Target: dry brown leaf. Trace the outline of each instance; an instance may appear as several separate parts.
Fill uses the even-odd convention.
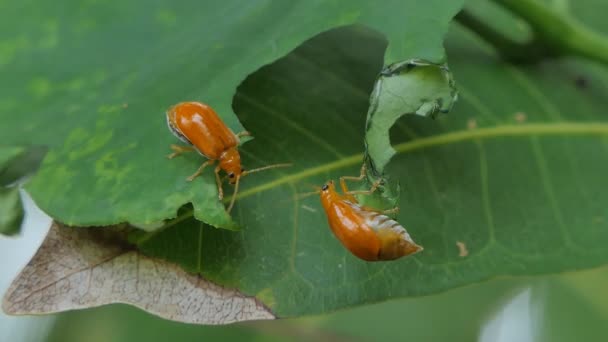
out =
[[[174,264],[147,257],[109,238],[106,229],[88,228],[70,228],[54,222],[49,233],[36,254],[10,286],[3,300],[3,309],[8,314],[46,314],[75,309],[88,308],[113,303],[128,303],[164,318],[187,323],[210,324],[225,324],[239,321],[269,319],[275,319],[274,315],[254,298],[245,296],[238,291],[223,288],[200,277],[187,273]]]

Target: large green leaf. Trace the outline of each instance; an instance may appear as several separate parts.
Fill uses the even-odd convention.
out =
[[[332,236],[317,197],[300,198],[296,195],[337,176],[357,173],[362,160],[360,132],[364,126],[368,95],[382,60],[383,39],[365,31],[349,29],[334,31],[312,40],[282,60],[255,73],[242,84],[235,99],[235,108],[244,125],[265,133],[242,148],[247,162],[274,163],[296,155],[299,161],[294,168],[250,177],[249,188],[241,194],[234,213],[245,229],[238,233],[211,228],[192,219],[186,210],[178,222],[141,239],[139,246],[144,252],[171,260],[216,282],[256,296],[280,316],[294,316],[331,311],[340,308],[394,298],[430,294],[497,276],[547,273],[595,266],[608,262],[608,251],[603,244],[608,237],[607,194],[604,190],[608,164],[605,159],[608,125],[604,111],[608,101],[604,95],[608,72],[579,61],[548,62],[536,67],[515,67],[501,63],[475,36],[455,26],[446,43],[451,65],[462,97],[452,113],[434,120],[406,114],[391,132],[396,153],[385,172],[402,185],[399,220],[426,250],[415,256],[388,263],[367,263],[353,257]],[[463,243],[469,254],[461,257],[457,243]],[[575,79],[588,78],[588,86],[582,89]]]
[[[456,28],[448,38],[448,54],[462,95],[456,111],[435,121],[411,115],[399,121],[391,134],[396,153],[386,172],[402,184],[400,221],[426,250],[419,255],[389,263],[366,263],[351,256],[332,236],[316,197],[299,199],[296,195],[339,175],[356,174],[362,160],[364,122],[374,78],[384,63],[385,40],[368,30],[353,28],[335,31],[317,38],[279,62],[252,75],[240,89],[233,104],[244,127],[256,133],[256,139],[243,147],[245,166],[295,160],[295,167],[248,176],[233,215],[245,226],[240,233],[215,229],[192,219],[192,210],[185,209],[179,218],[154,234],[139,236],[139,247],[146,253],[171,260],[222,285],[231,286],[258,298],[281,317],[308,314],[399,297],[429,294],[503,274],[534,274],[589,267],[607,262],[608,253],[602,243],[608,238],[605,181],[608,165],[604,162],[608,124],[604,114],[607,71],[579,61],[549,62],[537,67],[518,68],[502,64],[473,36]],[[136,86],[126,84],[132,100],[120,97],[126,89],[104,90],[116,97],[116,107],[102,107],[101,114],[128,102],[127,112],[99,116],[105,120],[74,131],[64,145],[55,141],[55,135],[41,129],[35,138],[57,143],[58,149],[48,158],[47,169],[71,175],[66,159],[92,132],[101,137],[110,123],[117,123],[150,106],[160,107],[159,99],[172,94],[171,103],[192,92],[195,79],[177,85],[172,75],[193,64],[198,55],[186,48],[170,56],[182,56],[186,60],[169,71],[164,68],[169,56],[137,67]],[[133,204],[152,191],[163,191],[165,183],[148,181],[168,165],[177,165],[167,182],[181,187],[179,177],[188,175],[200,160],[196,158],[167,164],[161,153],[172,138],[167,137],[156,107],[142,127],[119,130],[97,151],[92,144],[87,154],[73,153],[78,166],[100,163],[104,168],[107,161],[97,155],[117,139],[140,139],[153,132],[158,141],[146,141],[143,157],[131,152],[108,166],[129,166],[130,160],[155,160],[145,177],[134,178],[148,187],[130,188],[111,177],[114,187],[132,196]],[[87,201],[76,198],[77,206],[66,208],[77,215],[96,193],[90,191],[108,185],[102,180],[77,191],[87,192]],[[97,210],[135,210],[110,199]],[[142,80],[159,80],[158,70],[175,82],[142,85]],[[32,84],[33,94],[45,95],[50,85],[40,82]],[[63,196],[67,193],[59,182],[47,185]],[[464,243],[469,255],[460,257],[456,242]],[[212,94],[213,86],[224,79],[202,88]],[[116,14],[98,11],[112,21]],[[100,77],[100,87],[113,83]],[[227,121],[235,130],[239,126],[227,116]],[[7,130],[7,136],[18,140],[15,133]],[[117,48],[117,58],[128,53]],[[83,55],[102,61],[95,53]],[[573,82],[583,77],[585,86]],[[77,66],[85,61],[70,59]]]
[[[127,221],[149,227],[175,215],[180,206],[192,201],[197,218],[217,226],[231,227],[230,218],[217,200],[215,183],[211,170],[191,184],[184,180],[203,160],[195,155],[169,160],[165,158],[176,139],[166,129],[164,112],[169,106],[183,100],[198,100],[211,104],[235,132],[244,129],[230,109],[235,89],[248,74],[284,55],[308,38],[331,28],[353,24],[367,25],[385,34],[390,43],[384,59],[387,64],[416,57],[438,62],[444,58],[441,42],[450,19],[462,5],[463,1],[385,1],[381,5],[367,1],[237,1],[115,1],[95,2],[67,1],[43,3],[33,0],[18,2],[3,2],[0,6],[3,19],[0,23],[0,69],[3,83],[0,104],[0,136],[4,142],[45,144],[53,146],[40,171],[28,188],[35,202],[46,212],[60,221],[74,225],[100,225]],[[309,166],[293,152],[281,160]],[[268,132],[244,125],[259,139]],[[266,116],[261,121],[278,120],[275,129],[282,130],[281,120]],[[248,168],[263,165],[258,160],[244,165]],[[246,178],[242,188],[248,189],[252,184]],[[263,159],[270,157],[267,152],[256,156]],[[383,64],[377,64],[375,72],[379,72]]]

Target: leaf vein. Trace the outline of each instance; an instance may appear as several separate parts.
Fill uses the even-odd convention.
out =
[[[409,141],[394,146],[397,153],[405,153],[432,147],[473,140],[512,136],[555,135],[581,135],[585,136],[600,135],[608,135],[608,123],[599,122],[593,123],[583,123],[563,122],[561,123],[514,125],[507,125],[471,130],[462,130]],[[292,182],[323,173],[358,164],[363,161],[363,154],[356,154],[322,165],[304,170],[249,189],[238,194],[237,199],[245,198],[289,182]],[[231,200],[227,197],[226,201]]]
[[[477,141],[476,144],[479,150],[480,156],[480,177],[482,196],[482,200],[483,208],[486,219],[488,226],[489,238],[488,245],[496,242],[495,237],[495,229],[489,194],[488,173],[487,157],[485,147],[481,141]]]
[[[463,130],[451,132],[405,142],[394,146],[397,154],[410,152],[432,147],[480,139],[486,139],[502,137],[529,136],[608,136],[608,123],[602,122],[583,123],[565,122],[560,123],[513,125],[502,125],[472,130]],[[243,199],[285,184],[346,167],[355,165],[363,161],[363,154],[361,153],[341,158],[332,162],[281,177],[274,180],[243,191],[236,198]],[[193,211],[191,210],[166,224],[173,225],[193,215]],[[223,201],[228,204],[232,197],[226,197]],[[159,229],[160,230],[166,228],[166,226]]]
[[[538,169],[539,169],[542,187],[549,201],[549,204],[559,228],[563,236],[566,245],[571,245],[571,240],[558,204],[557,199],[553,190],[553,186],[550,181],[550,175],[544,155],[537,137],[531,137],[531,143]]]

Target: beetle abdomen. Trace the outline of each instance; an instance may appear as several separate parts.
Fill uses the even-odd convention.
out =
[[[381,242],[381,247],[379,251],[378,260],[393,260],[398,258],[416,253],[424,249],[415,243],[404,227],[396,221],[385,215],[374,211],[367,210],[363,208],[359,207],[359,212],[365,219],[366,224],[374,231]]]

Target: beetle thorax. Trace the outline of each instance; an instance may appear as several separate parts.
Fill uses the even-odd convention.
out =
[[[341,195],[337,193],[333,181],[331,181],[327,183],[327,189],[323,190],[321,190],[320,195],[321,201],[323,206],[326,210],[334,203],[338,200],[340,200]]]
[[[234,178],[232,177],[230,178],[235,179],[241,176],[242,171],[241,164],[240,155],[236,147],[234,147],[226,150],[220,155],[219,160],[219,165],[221,169],[225,171],[228,175],[233,174]]]

